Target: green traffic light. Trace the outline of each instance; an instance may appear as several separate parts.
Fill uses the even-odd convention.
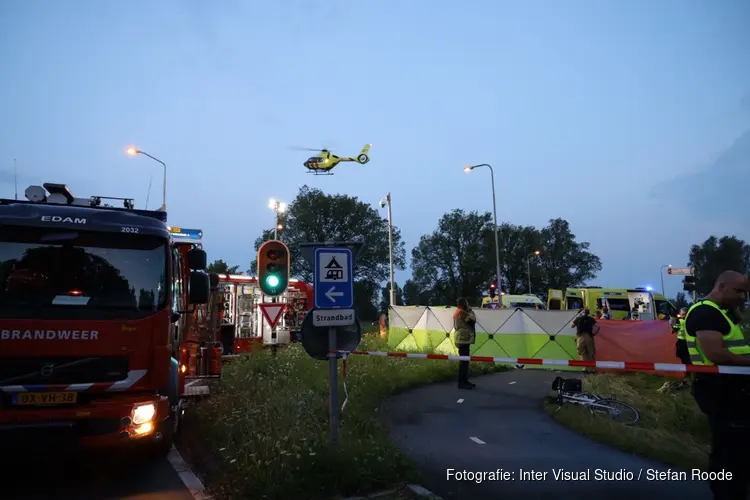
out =
[[[266,278],[266,284],[272,288],[276,288],[279,285],[280,281],[278,277],[279,276],[271,275]]]

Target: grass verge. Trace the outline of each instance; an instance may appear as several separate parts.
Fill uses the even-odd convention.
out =
[[[203,470],[207,485],[213,493],[224,498],[291,498],[324,499],[368,494],[420,480],[411,463],[391,442],[380,415],[382,402],[394,393],[416,386],[457,377],[457,362],[356,356],[348,358],[346,380],[349,399],[341,415],[340,448],[336,451],[331,446],[328,403],[328,362],[311,359],[298,344],[279,352],[275,359],[269,352],[254,353],[224,366],[222,380],[211,387],[211,397],[188,409],[183,422],[194,448],[196,444],[213,457],[213,466]],[[385,342],[372,334],[365,334],[360,346],[362,350],[389,350]],[[502,370],[506,367],[475,363],[471,367],[475,375]],[[340,393],[342,403],[345,396],[341,386]]]
[[[601,417],[592,416],[588,409],[574,404],[564,405],[559,411],[556,402],[546,401],[545,409],[560,423],[592,439],[659,462],[688,469],[696,468],[706,470],[709,448],[709,430],[706,419],[693,399],[687,386],[679,391],[671,393],[656,392],[670,378],[638,373],[608,373],[582,376],[584,390],[600,394],[604,397],[612,396],[637,408],[642,418],[636,426],[626,426]]]
[[[625,427],[605,419],[593,417],[588,410],[577,405],[566,405],[558,412],[556,403],[548,402],[544,407],[557,421],[576,431],[593,439],[642,456],[668,464],[690,469],[695,467],[706,471],[710,442],[710,433],[705,415],[700,410],[691,395],[688,386],[676,392],[663,394],[656,392],[668,378],[645,374],[631,373],[610,373],[583,376],[584,390],[600,394],[605,397],[611,395],[636,407],[641,415],[641,421],[634,427]],[[750,336],[750,312],[745,312],[742,324],[746,338]]]

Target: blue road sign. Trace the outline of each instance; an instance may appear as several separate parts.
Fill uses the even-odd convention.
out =
[[[315,249],[314,258],[315,265],[313,282],[314,290],[314,308],[319,309],[345,309],[352,308],[354,295],[353,284],[353,252],[350,248],[319,247]]]

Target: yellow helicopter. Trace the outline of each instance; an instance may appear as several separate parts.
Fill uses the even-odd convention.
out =
[[[356,157],[340,157],[331,153],[329,150],[325,149],[320,150],[307,148],[296,148],[296,149],[308,151],[319,151],[318,155],[309,158],[302,164],[308,169],[308,173],[316,175],[334,175],[329,171],[334,168],[341,162],[356,162],[360,164],[365,164],[370,161],[368,155],[371,144],[366,144],[361,151]]]

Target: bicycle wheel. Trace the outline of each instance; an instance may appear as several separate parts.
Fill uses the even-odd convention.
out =
[[[595,415],[608,417],[613,420],[618,421],[626,425],[635,425],[639,420],[640,416],[638,410],[632,406],[624,402],[612,399],[602,399],[597,401],[589,406],[590,411]]]

